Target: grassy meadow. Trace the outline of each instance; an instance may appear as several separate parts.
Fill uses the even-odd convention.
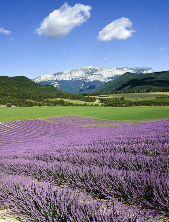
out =
[[[101,106],[103,104],[99,102],[88,102],[80,100],[67,99],[63,98],[56,98],[54,99],[49,99],[50,101],[54,100],[52,101],[57,100],[61,100],[61,99],[65,101],[65,102],[69,102],[74,104],[77,105],[75,104],[81,105],[85,104],[84,103],[88,105],[89,106],[95,106],[97,104],[99,106]]]
[[[76,106],[56,106],[54,107],[0,107],[0,122],[19,120],[33,119],[40,118],[45,118],[55,116],[69,116],[67,115],[76,116],[87,117],[100,119],[115,120],[147,120],[156,119],[169,118],[169,107],[167,106],[162,106],[140,107],[106,107]]]
[[[128,100],[136,101],[141,100],[149,100],[153,101],[157,100],[164,101],[168,102],[169,100],[169,92],[151,92],[149,93],[132,93],[116,94],[112,94],[108,95],[107,99],[108,98],[118,97],[123,97]],[[97,98],[101,98],[103,96],[96,96]],[[106,98],[105,96],[102,98]]]

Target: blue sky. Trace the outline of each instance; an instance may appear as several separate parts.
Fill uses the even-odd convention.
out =
[[[65,1],[57,0],[0,0],[0,75],[13,76],[26,76],[32,79],[45,74],[53,74],[58,72],[86,66],[91,66],[107,68],[140,67],[150,67],[157,71],[162,71],[169,70],[169,0],[99,0],[78,0],[80,1],[70,0]]]

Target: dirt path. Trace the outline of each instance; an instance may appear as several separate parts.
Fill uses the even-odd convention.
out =
[[[2,210],[1,208],[0,213],[0,222],[18,222],[20,221],[16,219],[16,216],[10,214],[9,210],[5,209]]]

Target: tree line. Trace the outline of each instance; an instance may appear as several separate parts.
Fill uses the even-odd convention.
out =
[[[140,89],[140,88],[132,90],[122,90],[106,91],[102,92],[88,93],[82,93],[82,95],[87,96],[97,96],[101,95],[105,94],[103,95],[116,94],[121,94],[136,93],[142,93],[157,92],[169,92],[169,87],[156,87],[156,88]]]
[[[133,101],[125,99],[123,98],[125,97],[115,97],[113,98],[100,98],[100,102],[103,103],[102,106],[120,107],[139,106],[169,106],[169,102],[155,101],[145,100]]]

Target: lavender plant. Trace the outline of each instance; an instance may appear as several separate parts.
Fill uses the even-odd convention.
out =
[[[33,120],[6,122],[0,123],[0,169],[1,181],[0,185],[1,197],[0,201],[1,205],[10,207],[20,215],[24,220],[33,221],[148,221],[159,220],[159,215],[163,215],[168,218],[169,205],[169,119],[164,120],[148,121],[138,123],[132,122],[118,122],[75,117],[59,117],[45,120]]]

